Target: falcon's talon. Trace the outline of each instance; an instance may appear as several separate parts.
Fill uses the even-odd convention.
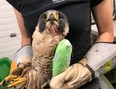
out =
[[[18,77],[17,75],[11,75],[11,74],[5,78],[5,80],[6,82],[10,80],[14,79]]]
[[[10,75],[5,78],[0,84],[0,86],[3,86],[8,88],[13,87],[18,85],[23,86],[25,83],[26,85],[26,78],[15,75],[10,74]]]
[[[14,79],[12,83],[10,82],[11,83],[7,85],[8,88],[13,87],[18,85],[19,87],[19,85],[22,86],[25,84],[26,84],[26,78],[16,78],[18,79]]]

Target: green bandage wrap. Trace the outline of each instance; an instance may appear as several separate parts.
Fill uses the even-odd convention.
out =
[[[72,50],[72,46],[70,42],[66,39],[64,39],[60,41],[56,49],[54,58],[53,59],[53,76],[55,76],[61,73],[67,69],[70,65],[70,62]]]

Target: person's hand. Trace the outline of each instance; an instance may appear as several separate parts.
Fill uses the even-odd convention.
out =
[[[92,74],[88,68],[86,67],[87,61],[87,59],[82,59],[82,61],[79,61],[81,62],[75,64],[71,66],[66,70],[62,73],[56,76],[51,79],[50,84],[51,89],[76,89],[81,86],[88,82],[90,82],[92,79]]]
[[[32,70],[31,64],[32,54],[31,50],[32,52],[31,47],[31,45],[27,45],[21,48],[21,49],[16,52],[14,59],[13,63],[12,61],[10,72],[11,71],[9,75],[2,81],[0,85],[4,86],[5,87],[9,87],[7,88],[11,87],[14,87],[19,86],[17,87],[22,87],[26,84],[27,76],[29,75],[31,68]],[[14,65],[16,66],[13,66]]]
[[[113,59],[116,55],[116,44],[102,43],[98,43],[94,45],[93,46],[85,56],[82,60],[75,64],[74,64],[71,66],[66,70],[62,73],[58,75],[53,77],[50,82],[50,85],[51,89],[76,89],[88,82],[92,81],[95,77],[99,77],[100,74],[104,74],[106,72],[103,69],[103,67],[105,64],[106,63],[111,59],[113,60]],[[114,67],[110,67],[111,69]]]

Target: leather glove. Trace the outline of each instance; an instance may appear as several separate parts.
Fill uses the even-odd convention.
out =
[[[80,62],[75,64],[71,66],[66,70],[62,73],[52,78],[51,82],[50,83],[51,89],[76,89],[81,86],[85,84],[86,82],[90,82],[92,79],[92,74],[90,70],[86,67],[87,61],[86,57],[84,60],[83,58],[81,62],[80,60]]]
[[[50,82],[50,85],[51,89],[76,89],[90,81],[94,80],[95,77],[99,77],[100,74],[104,72],[99,72],[99,71],[101,67],[103,67],[108,61],[116,56],[116,44],[104,43],[97,43],[93,45],[93,46],[85,56],[82,60],[75,64],[71,66],[66,70],[62,73],[58,75],[53,77]]]
[[[17,65],[16,68],[12,68],[13,67],[15,66],[11,66],[11,72],[12,71],[1,83],[2,86],[10,88],[8,87],[16,87],[20,88],[24,86],[26,83],[27,78],[26,78],[28,74],[31,69],[31,65],[32,53],[32,49],[31,45],[26,45],[24,46],[15,53],[14,60],[13,60],[16,64]]]

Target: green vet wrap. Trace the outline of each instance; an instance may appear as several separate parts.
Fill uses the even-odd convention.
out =
[[[56,49],[54,58],[53,59],[53,76],[55,76],[61,73],[67,69],[70,65],[70,62],[72,50],[72,46],[70,42],[66,39],[64,39],[60,41]]]

